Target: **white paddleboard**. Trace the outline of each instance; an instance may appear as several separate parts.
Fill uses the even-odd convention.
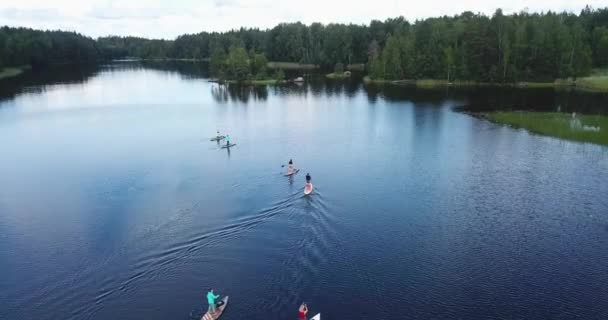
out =
[[[313,191],[313,187],[312,183],[310,183],[310,187],[309,188],[307,184],[305,187],[304,192],[305,195],[309,195]]]
[[[319,312],[318,314],[317,314],[311,318],[309,319],[312,320],[321,320],[321,316]]]

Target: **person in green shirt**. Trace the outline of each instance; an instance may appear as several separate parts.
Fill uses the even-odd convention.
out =
[[[209,312],[212,313],[216,311],[216,304],[215,300],[219,298],[220,296],[214,294],[213,288],[211,288],[207,294],[207,298],[209,305]]]

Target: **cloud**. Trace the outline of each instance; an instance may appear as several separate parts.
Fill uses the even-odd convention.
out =
[[[0,25],[23,26],[41,29],[61,29],[75,31],[95,37],[106,35],[130,35],[157,38],[174,38],[180,34],[207,31],[224,31],[241,27],[269,28],[281,22],[294,22],[298,21],[308,24],[315,22],[328,23],[332,22],[366,24],[373,19],[383,20],[390,17],[402,16],[411,21],[425,17],[458,14],[464,11],[470,11],[491,14],[499,7],[506,13],[518,12],[526,8],[531,12],[546,11],[568,11],[579,12],[587,3],[595,7],[606,7],[605,0],[589,0],[585,2],[565,0],[537,0],[533,2],[522,0],[492,0],[430,1],[381,0],[367,1],[337,0],[278,1],[268,0],[134,0],[127,1],[101,0],[74,1],[70,0],[0,0]]]
[[[155,8],[142,8],[138,9],[132,8],[125,8],[121,9],[109,8],[96,8],[87,13],[87,17],[95,19],[122,20],[127,20],[134,19],[132,20],[147,19],[159,19],[167,16],[174,15],[179,15],[180,13],[171,12],[175,10]]]
[[[5,9],[0,9],[0,17],[4,18],[19,19],[53,19],[60,18],[63,16],[60,11],[54,8],[30,9],[7,8]]]
[[[223,7],[229,7],[238,5],[238,1],[236,0],[214,0],[213,5],[218,8]]]

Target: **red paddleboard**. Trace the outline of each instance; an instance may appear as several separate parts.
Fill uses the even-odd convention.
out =
[[[311,194],[313,190],[313,186],[312,183],[309,183],[305,185],[304,194],[307,195]]]

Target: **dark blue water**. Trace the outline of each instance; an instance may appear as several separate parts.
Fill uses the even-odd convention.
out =
[[[452,93],[444,91],[366,88],[359,83],[321,83],[257,89],[218,86],[190,72],[136,65],[112,65],[37,81],[20,79],[17,86],[4,83],[0,106],[0,319],[199,319],[207,307],[204,295],[208,286],[231,299],[222,319],[294,319],[300,302],[307,301],[312,314],[319,312],[327,319],[608,319],[608,147],[566,142],[488,123],[453,110],[492,93]],[[229,133],[237,146],[227,151],[208,139],[218,130]],[[302,171],[293,178],[285,178],[281,166],[291,158]],[[549,108],[558,108],[559,93],[544,92],[538,96]],[[309,198],[303,195],[304,175],[310,171],[316,191]]]

